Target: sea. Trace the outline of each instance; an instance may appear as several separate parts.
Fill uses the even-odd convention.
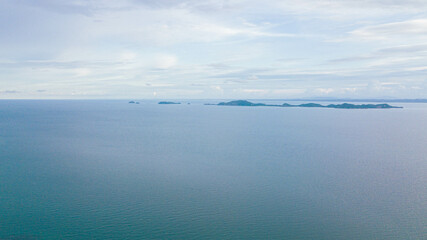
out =
[[[184,100],[178,105],[159,105],[156,101],[142,100],[137,104],[129,104],[127,100],[0,100],[0,240],[68,239],[347,239],[420,239],[427,240],[427,103],[391,103],[404,109],[340,109],[318,108],[242,107],[205,105],[203,103],[219,103],[212,100]]]

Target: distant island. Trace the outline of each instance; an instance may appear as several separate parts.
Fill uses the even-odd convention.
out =
[[[174,102],[162,101],[157,104],[182,104],[179,102]]]
[[[278,105],[259,103],[254,103],[244,100],[234,100],[236,101],[225,102],[221,102],[217,104],[205,104],[207,105],[230,106],[260,106],[283,107],[297,107],[324,108],[328,108],[351,109],[379,109],[400,108],[404,108],[402,107],[398,107],[383,103],[384,104],[348,104],[350,103],[335,104],[323,105],[315,103],[308,103],[296,105],[292,105],[287,103],[281,104],[283,105]]]
[[[129,101],[130,104],[139,104],[139,102],[135,101]]]
[[[291,99],[270,99],[268,100],[273,100],[280,101],[278,100],[294,102],[296,101],[301,102],[372,102],[391,103],[427,103],[427,99],[401,99],[379,98],[364,98],[366,99],[361,98],[357,99],[347,98],[295,98]]]

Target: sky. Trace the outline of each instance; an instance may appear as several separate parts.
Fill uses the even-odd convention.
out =
[[[427,98],[427,0],[205,0],[0,0],[0,99],[270,99],[309,98]]]

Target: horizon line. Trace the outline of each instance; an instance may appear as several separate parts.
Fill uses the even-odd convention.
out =
[[[128,101],[132,100],[145,101],[153,101],[176,100],[186,101],[219,100],[246,100],[269,101],[298,101],[329,102],[345,101],[352,102],[391,102],[414,103],[427,103],[427,98],[202,98],[204,99],[198,98],[191,99],[179,98],[0,98],[0,101],[26,101],[24,100],[40,101],[98,101],[102,100],[109,101]]]

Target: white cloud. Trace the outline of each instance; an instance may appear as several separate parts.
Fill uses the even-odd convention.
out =
[[[427,39],[427,19],[417,19],[405,21],[388,23],[364,27],[350,32],[351,36],[357,38],[367,40],[393,40],[396,38],[418,38]]]
[[[75,76],[78,77],[83,77],[88,76],[91,72],[91,70],[87,68],[77,68],[75,69],[74,70]]]
[[[247,79],[250,80],[258,80],[259,78],[255,75],[250,75],[250,77],[249,75]]]
[[[269,96],[278,97],[283,97],[290,96],[299,95],[307,91],[305,90],[307,89],[296,89],[289,88],[285,89],[237,89],[233,91],[238,92],[251,94],[258,95],[264,95],[268,94]]]
[[[419,67],[415,67],[407,68],[404,70],[409,71],[423,71],[427,70],[427,66],[421,66]]]
[[[48,89],[43,94],[50,96],[70,95],[99,96],[126,96],[131,93],[137,96],[152,97],[155,91],[162,97],[184,96],[186,92],[195,97],[241,96],[259,96],[268,97],[288,95],[305,96],[316,94],[362,94],[361,85],[366,85],[371,81],[396,82],[408,89],[420,88],[420,96],[425,89],[425,63],[427,59],[427,1],[413,0],[400,1],[390,0],[306,0],[302,1],[284,0],[267,0],[262,2],[254,0],[94,0],[90,1],[76,0],[65,1],[49,0],[32,1],[28,0],[0,1],[0,79],[3,89],[12,89],[18,91],[17,96],[36,93],[36,89]],[[363,94],[378,94],[382,91],[392,91],[379,84],[380,90],[370,92],[366,90]],[[329,41],[346,37],[345,41],[337,42]],[[279,62],[275,59],[288,60]]]
[[[269,92],[269,90],[265,89],[239,89],[235,91],[239,91],[244,93],[259,94],[265,94]]]
[[[323,94],[329,94],[336,91],[334,90],[336,89],[330,88],[318,88],[314,90],[317,92]]]
[[[212,89],[220,92],[223,92],[225,90],[220,86],[211,86]]]
[[[292,95],[296,95],[301,94],[307,91],[305,90],[307,89],[276,89],[272,91],[273,94],[277,94]]]
[[[176,56],[164,54],[159,54],[152,59],[154,69],[155,68],[164,69],[168,69],[173,67],[177,64],[177,60]]]

